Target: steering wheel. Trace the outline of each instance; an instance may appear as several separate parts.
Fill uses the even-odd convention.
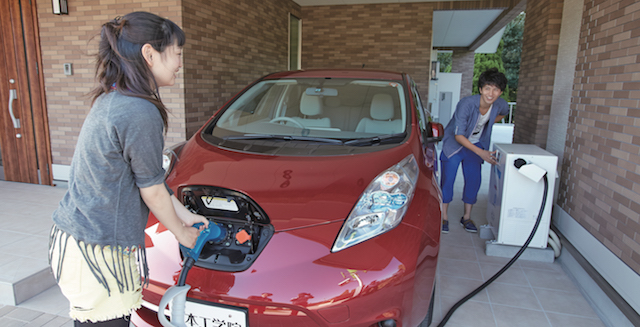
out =
[[[275,123],[281,121],[290,122],[296,125],[302,129],[306,129],[306,127],[300,122],[290,117],[286,117],[282,116],[284,117],[277,117],[271,120],[270,123]]]

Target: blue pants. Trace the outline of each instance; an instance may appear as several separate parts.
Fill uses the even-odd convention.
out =
[[[453,194],[454,184],[459,165],[462,164],[464,183],[462,201],[467,204],[475,204],[477,200],[477,196],[481,183],[481,166],[483,159],[468,149],[463,147],[458,153],[448,158],[442,154],[440,155],[441,165],[441,188],[443,196],[443,203],[450,203],[453,198]],[[475,146],[483,147],[478,142]]]

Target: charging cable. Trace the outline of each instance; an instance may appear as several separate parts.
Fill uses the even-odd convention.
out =
[[[448,321],[455,311],[463,304],[477,294],[502,275],[505,271],[509,269],[512,265],[521,255],[526,249],[535,235],[541,221],[546,203],[548,192],[548,181],[546,171],[532,164],[527,164],[524,159],[516,159],[514,163],[515,166],[522,174],[536,182],[537,182],[542,178],[544,182],[544,192],[541,205],[538,216],[532,231],[524,244],[511,260],[499,271],[483,284],[471,292],[453,306],[447,313],[443,319],[438,325],[438,327],[443,327]]]
[[[180,244],[180,247],[185,255],[183,263],[183,267],[178,278],[177,284],[168,288],[160,301],[157,314],[158,320],[163,327],[187,327],[184,319],[187,294],[191,287],[190,285],[186,284],[186,279],[189,271],[198,259],[203,248],[209,242],[217,242],[222,240],[227,237],[227,230],[223,225],[210,221],[209,226],[203,229],[200,233],[193,248],[187,248]],[[171,316],[174,321],[169,321],[165,315],[165,309],[169,303],[172,303],[171,310]],[[204,223],[198,223],[192,226],[199,229]]]

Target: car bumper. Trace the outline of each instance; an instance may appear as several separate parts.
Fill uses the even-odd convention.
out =
[[[249,326],[371,326],[382,320],[395,319],[398,326],[416,326],[426,314],[429,303],[436,271],[438,240],[430,237],[425,231],[406,224],[401,224],[393,230],[368,241],[336,253],[330,253],[331,244],[326,244],[324,235],[337,235],[342,223],[332,223],[320,226],[276,233],[263,252],[248,270],[235,273],[223,272],[194,267],[190,272],[186,283],[193,286],[188,295],[190,298],[247,309]],[[157,320],[157,305],[166,288],[174,284],[177,272],[153,275],[160,268],[151,262],[151,283],[143,291],[145,306],[134,315],[133,321],[136,326],[160,326]],[[163,256],[171,261],[179,260],[178,254],[165,245],[149,251],[166,251],[175,252]]]

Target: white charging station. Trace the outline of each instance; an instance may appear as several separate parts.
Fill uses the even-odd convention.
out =
[[[546,170],[548,185],[547,199],[540,224],[537,231],[527,248],[547,248],[557,166],[558,157],[533,144],[494,144],[495,155],[497,159],[497,164],[492,166],[488,196],[487,221],[495,239],[490,243],[498,245],[522,246],[528,238],[534,226],[540,211],[544,189],[544,184],[541,178]],[[527,165],[519,169],[514,166],[516,159],[524,159]]]

